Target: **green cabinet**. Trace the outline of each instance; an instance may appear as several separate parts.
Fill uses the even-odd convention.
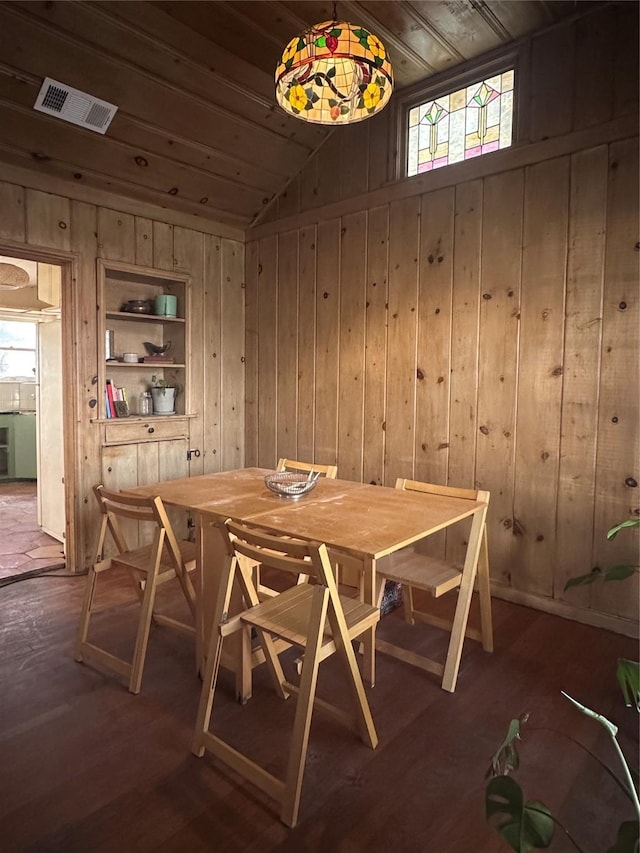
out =
[[[27,413],[14,416],[14,476],[18,479],[37,479],[36,428],[36,418],[35,413]]]
[[[10,424],[5,421],[6,416],[0,415],[0,480],[9,478],[10,474],[13,470],[13,459],[11,451],[10,432]]]
[[[37,479],[36,424],[36,417],[34,412],[23,414],[0,414],[0,479]]]

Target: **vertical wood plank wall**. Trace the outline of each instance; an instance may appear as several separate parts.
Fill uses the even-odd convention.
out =
[[[639,358],[637,61],[617,58],[637,20],[637,11],[622,3],[533,39],[528,49],[528,142],[481,161],[465,163],[413,180],[383,183],[352,162],[388,150],[390,114],[352,128],[339,128],[303,171],[281,208],[248,235],[247,350],[247,464],[272,466],[280,455],[338,464],[339,477],[391,485],[400,475],[490,490],[489,541],[494,588],[500,596],[629,633],[637,633],[638,579],[563,591],[568,577],[622,561],[638,563],[638,538],[631,532],[607,543],[606,530],[616,522],[640,515],[638,419]],[[585,92],[594,78],[605,97],[585,103]],[[455,556],[464,547],[463,537],[450,535],[445,547]],[[593,52],[598,32],[608,33],[614,43]],[[330,181],[331,199],[319,192]],[[291,304],[297,299],[297,327]]]
[[[63,307],[70,318],[75,373],[68,393],[76,396],[77,421],[75,454],[76,488],[74,497],[77,556],[77,569],[87,566],[93,555],[96,531],[95,500],[90,489],[101,479],[101,426],[92,421],[96,410],[88,404],[97,395],[93,379],[97,373],[97,314],[96,257],[101,257],[158,269],[187,271],[191,276],[191,379],[189,411],[198,416],[190,420],[190,447],[201,451],[189,464],[190,476],[243,466],[244,458],[244,243],[185,227],[122,212],[111,207],[93,205],[0,180],[0,241],[6,253],[20,255],[20,248],[65,250],[76,255],[76,278],[72,283],[72,304]],[[141,445],[137,456],[140,482],[161,479],[171,460],[155,445]],[[115,447],[113,466],[123,463]],[[143,451],[153,447],[153,458]]]

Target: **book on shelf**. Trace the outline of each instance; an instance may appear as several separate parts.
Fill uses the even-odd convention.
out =
[[[105,379],[105,406],[107,418],[128,417],[129,413],[127,393],[125,387],[116,386],[111,379]]]
[[[174,357],[162,354],[158,354],[156,355],[151,355],[143,357],[142,362],[148,364],[174,364]]]

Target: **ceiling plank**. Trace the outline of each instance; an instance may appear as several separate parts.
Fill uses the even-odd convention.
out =
[[[153,5],[183,24],[200,33],[214,44],[220,44],[235,55],[251,57],[251,63],[267,73],[274,74],[279,55],[276,47],[265,31],[254,27],[248,28],[241,15],[231,14],[229,5],[223,2],[202,2],[190,0],[154,0]]]
[[[237,85],[229,75],[235,66],[225,67],[225,74],[210,69],[210,63],[220,48],[209,43],[202,47],[202,59],[195,59],[193,39],[180,50],[167,38],[141,31],[138,16],[137,4],[119,3],[120,11],[110,6],[95,3],[65,2],[54,6],[55,20],[58,25],[82,39],[90,42],[97,28],[100,32],[100,46],[110,53],[149,71],[155,76],[209,101],[231,114],[240,113],[254,123],[310,148],[315,148],[322,140],[324,133],[322,128],[296,121],[277,107],[274,97],[273,74],[265,76],[257,93],[248,85]]]
[[[88,172],[107,176],[181,199],[227,211],[248,222],[262,209],[264,196],[258,190],[207,174],[200,170],[160,157],[139,158],[140,165],[136,164],[135,152],[128,146],[108,137],[103,139],[98,149],[89,132],[78,132],[77,128],[53,117],[44,116],[44,121],[33,111],[9,103],[0,97],[0,105],[3,109],[4,120],[0,124],[0,142],[16,150],[22,150],[25,154],[42,163],[54,160],[67,165],[78,173]]]
[[[386,29],[391,31],[400,40],[428,62],[431,67],[438,70],[465,59],[453,40],[446,37],[434,24],[430,14],[421,13],[410,3],[403,0],[390,4],[381,0],[367,1],[367,8]]]
[[[233,151],[247,161],[254,157],[257,146],[267,162],[276,162],[284,155],[302,165],[311,150],[294,140],[286,139],[239,116],[227,115],[216,106],[165,81],[161,81],[131,64],[110,56],[96,47],[82,42],[44,22],[26,14],[22,8],[1,6],[0,11],[0,54],[4,61],[19,68],[25,64],[24,44],[30,45],[28,61],[30,72],[43,77],[49,76],[115,104],[122,110],[157,125],[166,127],[205,144],[210,144],[224,151]]]
[[[161,129],[120,112],[117,124],[111,126],[107,137],[129,145],[133,149],[132,158],[139,155],[146,156],[154,154],[190,165],[211,175],[228,179],[241,185],[258,187],[265,194],[270,194],[280,189],[287,176],[286,164],[278,161],[279,172],[271,171],[264,165],[244,162],[237,158],[175,134],[168,135]],[[0,97],[12,103],[31,109],[40,86],[40,79],[0,62]]]
[[[485,4],[475,3],[465,0],[453,0],[446,4],[434,3],[429,0],[411,0],[411,4],[419,16],[427,21],[448,41],[456,45],[457,49],[464,60],[469,60],[500,45],[504,40],[488,22],[480,10]]]

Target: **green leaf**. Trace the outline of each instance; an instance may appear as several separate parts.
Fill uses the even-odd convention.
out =
[[[623,580],[635,574],[635,567],[631,565],[617,565],[609,568],[604,572],[604,581]]]
[[[505,775],[519,767],[519,756],[516,744],[516,741],[521,740],[521,726],[528,718],[528,714],[521,717],[510,721],[506,737],[494,754],[491,760],[491,766],[487,774],[496,776]]]
[[[564,587],[564,591],[565,591],[574,586],[587,585],[592,583],[601,575],[601,571],[598,567],[594,567],[589,573],[580,576],[576,576],[568,579]]]
[[[326,75],[328,79],[332,79],[336,74],[336,69],[335,65],[328,70]]]
[[[629,707],[635,706],[637,711],[640,712],[640,662],[625,659],[618,659],[616,673],[617,679],[624,697],[625,705]]]
[[[608,853],[637,853],[640,849],[640,823],[637,821],[626,821],[621,824],[619,828],[616,843],[606,851]]]
[[[610,540],[614,538],[620,530],[624,528],[635,527],[640,526],[640,518],[634,519],[628,519],[616,525],[610,529],[607,533],[607,539]]]
[[[487,786],[485,798],[486,818],[493,824],[500,835],[516,853],[527,853],[532,850],[548,848],[554,833],[554,822],[547,807],[539,801],[524,801],[523,792],[519,785],[511,776],[500,776],[491,780]]]

